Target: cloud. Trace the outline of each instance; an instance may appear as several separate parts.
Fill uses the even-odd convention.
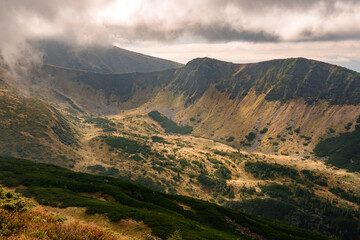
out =
[[[90,19],[97,5],[95,0],[79,0],[75,1],[67,0],[48,0],[44,1],[40,0],[0,0],[0,27],[1,31],[0,38],[0,52],[6,63],[10,68],[10,70],[20,78],[26,73],[29,68],[36,65],[42,61],[42,53],[36,50],[29,44],[29,40],[44,38],[55,38],[67,42],[83,44],[88,43],[92,43],[94,39],[99,39],[98,34],[106,32],[101,26],[86,20]],[[103,41],[106,42],[107,38],[103,37]]]
[[[346,40],[360,38],[360,25],[354,23],[359,22],[360,1],[356,0],[260,0],[253,1],[243,0],[174,0],[170,1],[154,0],[61,0],[0,0],[1,5],[0,14],[0,25],[2,32],[0,39],[0,49],[4,44],[31,38],[57,37],[64,41],[80,43],[123,41],[142,41],[146,40],[169,41],[178,41],[182,39],[192,39],[213,42],[245,41],[254,42]]]
[[[282,43],[315,42],[356,40],[360,42],[360,25],[355,23],[360,22],[360,1],[356,0],[245,0],[174,0],[170,1],[156,0],[75,0],[0,0],[0,28],[2,32],[0,36],[0,48],[5,59],[10,65],[16,65],[20,59],[34,59],[24,65],[41,60],[41,53],[34,51],[27,42],[32,39],[42,39],[51,38],[77,45],[118,43],[119,44],[139,44],[146,42],[165,44],[198,43],[222,43],[239,42],[262,43]]]
[[[282,41],[282,42],[340,40],[359,39],[360,26],[355,23],[360,21],[360,17],[358,13],[360,9],[360,2],[355,0],[259,0],[255,1],[241,0],[199,0],[163,1],[155,0],[149,1],[139,0],[130,1],[118,1],[105,8],[101,20],[103,24],[111,29],[124,39],[141,40],[175,41],[182,38],[188,38],[201,39],[212,42],[225,41],[223,42],[235,41],[266,42],[271,41],[275,42]]]

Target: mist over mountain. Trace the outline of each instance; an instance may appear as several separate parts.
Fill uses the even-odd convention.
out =
[[[43,62],[47,64],[73,69],[103,73],[115,73],[138,72],[149,72],[181,67],[182,64],[130,51],[113,46],[97,45],[80,46],[77,44],[66,43],[58,40],[38,40],[32,42],[32,46],[43,55]]]

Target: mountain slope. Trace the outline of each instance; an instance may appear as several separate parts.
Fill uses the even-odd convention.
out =
[[[166,60],[141,54],[123,49],[113,46],[95,46],[79,47],[68,44],[58,42],[54,40],[42,40],[31,43],[44,54],[43,61],[48,64],[74,69],[97,72],[104,73],[140,72],[149,72],[181,67],[181,64]]]
[[[171,83],[145,106],[150,109],[156,107],[171,112],[171,116],[179,122],[192,125],[194,129],[193,134],[224,141],[232,136],[230,144],[252,151],[256,149],[267,152],[282,152],[286,154],[295,154],[295,152],[311,151],[321,137],[329,137],[328,128],[340,132],[345,132],[344,126],[349,122],[354,122],[360,113],[360,74],[340,67],[303,58],[278,60],[252,64],[233,64],[206,58],[192,60],[185,67],[178,70]],[[249,141],[246,137],[252,132],[256,136]]]
[[[164,239],[170,236],[172,232],[178,231],[183,239],[249,239],[253,237],[261,239],[326,239],[323,235],[276,222],[271,220],[239,213],[216,205],[186,197],[158,193],[140,186],[121,181],[114,178],[97,176],[74,172],[51,165],[43,164],[36,164],[25,160],[0,157],[0,167],[2,174],[0,178],[1,182],[8,186],[14,186],[23,185],[18,190],[27,196],[31,196],[42,204],[60,208],[75,207],[86,207],[86,214],[103,214],[114,222],[130,218],[137,221],[142,221],[151,228],[153,234]],[[93,193],[100,193],[103,197],[99,199],[94,197]]]
[[[113,240],[120,239],[120,234],[116,235],[104,228],[72,221],[66,221],[66,218],[45,211],[42,207],[37,205],[34,200],[25,198],[18,194],[12,191],[8,191],[0,187],[0,223],[1,221],[0,231],[2,239],[32,239],[36,238],[47,239],[106,239]],[[129,239],[124,236],[121,236],[121,239]]]
[[[244,148],[251,151],[256,150],[293,154],[311,150],[321,138],[328,138],[330,128],[339,133],[344,132],[344,125],[355,120],[356,116],[360,115],[360,74],[341,67],[302,58],[277,60],[251,64],[234,64],[205,58],[192,60],[184,68],[149,73],[103,74],[71,70],[47,65],[43,67],[43,74],[49,78],[52,88],[71,99],[77,104],[91,112],[106,114],[116,114],[123,110],[139,108],[144,109],[160,109],[169,117],[183,124],[190,124],[194,129],[193,134],[224,141],[231,136],[233,146]],[[250,142],[246,137],[250,133],[256,135]]]
[[[229,98],[232,99],[245,96],[249,90],[253,88],[257,94],[266,94],[265,99],[269,101],[276,100],[280,100],[285,102],[292,99],[303,98],[306,102],[311,103],[322,100],[328,101],[332,104],[360,104],[360,98],[359,90],[360,86],[360,74],[344,68],[317,61],[302,58],[274,60],[270,61],[251,64],[233,64],[216,60],[214,59],[205,58],[191,60],[185,67],[180,70],[176,80],[172,83],[172,89],[184,91],[189,98],[196,96],[199,98],[213,84],[217,90],[230,94]]]
[[[11,82],[10,74],[5,69],[0,69],[0,127],[1,131],[0,138],[0,154],[3,156],[14,156],[56,163],[62,166],[68,166],[73,163],[74,159],[67,159],[64,155],[70,155],[75,158],[80,158],[75,154],[74,150],[78,145],[78,135],[72,124],[56,109],[47,102],[35,96],[25,96],[22,91],[17,90]]]
[[[322,141],[315,146],[314,152],[317,156],[322,157],[328,157],[327,163],[331,164],[338,167],[347,169],[351,171],[355,171],[360,172],[360,115],[356,122],[355,131],[343,133],[338,136],[329,138]],[[350,127],[349,125],[344,127]]]
[[[107,74],[103,74],[62,68],[48,65],[44,65],[42,69],[40,75],[47,79],[48,86],[55,90],[60,92],[70,98],[85,109],[91,112],[106,114],[115,114],[122,110],[131,109],[138,107],[147,102],[161,89],[167,85],[171,81],[176,70],[172,69],[159,72],[139,73]]]

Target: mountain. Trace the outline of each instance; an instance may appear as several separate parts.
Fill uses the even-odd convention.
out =
[[[33,41],[32,45],[41,52],[43,53],[43,62],[49,64],[74,69],[104,73],[144,72],[147,72],[163,70],[181,67],[182,64],[130,51],[113,46],[92,46],[80,47],[69,44],[63,43],[53,40],[40,40],[38,41]]]
[[[329,128],[339,132],[345,132],[344,125],[355,120],[360,113],[360,74],[344,68],[320,62],[301,58],[276,60],[252,64],[234,64],[206,58],[192,60],[183,68],[150,73],[100,74],[63,69],[46,65],[43,71],[53,77],[51,81],[52,86],[91,112],[107,114],[115,114],[121,111],[138,107],[160,109],[175,121],[191,125],[194,129],[193,134],[222,141],[231,137],[231,144],[238,148],[292,154],[311,150],[321,138],[329,137]],[[255,136],[250,142],[247,137],[250,134]]]
[[[189,196],[251,214],[271,218],[303,228],[346,239],[356,239],[359,234],[358,211],[360,195],[356,143],[347,148],[348,143],[358,139],[355,122],[360,114],[359,101],[359,73],[333,65],[301,58],[275,60],[251,64],[235,64],[206,58],[192,60],[184,67],[153,72],[133,73],[97,73],[44,64],[39,68],[30,70],[23,86],[11,84],[11,73],[1,74],[2,78],[25,103],[32,98],[40,102],[37,107],[44,105],[42,112],[55,111],[55,118],[43,123],[41,113],[33,114],[35,121],[31,122],[21,121],[21,115],[9,114],[11,120],[5,117],[1,124],[16,120],[21,128],[12,127],[12,135],[16,136],[21,129],[45,129],[45,133],[58,135],[52,126],[62,124],[61,136],[66,139],[73,139],[74,143],[67,145],[58,138],[51,145],[55,151],[47,157],[48,148],[42,148],[41,152],[28,150],[25,156],[16,151],[25,141],[13,142],[7,145],[5,139],[1,144],[1,155],[21,157],[41,162],[54,163],[81,172],[113,177],[143,185],[163,193]],[[45,143],[41,137],[26,138],[26,143]],[[333,142],[342,144],[334,158],[332,148]],[[4,114],[12,110],[5,107],[14,104],[9,100],[3,104]],[[347,172],[334,166],[350,169],[355,172]],[[22,94],[20,89],[25,89],[26,95]],[[342,162],[344,155],[346,164]]]
[[[189,123],[194,129],[193,134],[223,141],[229,138],[233,139],[230,144],[246,150],[258,150],[269,153],[278,152],[293,155],[297,152],[311,151],[320,138],[325,138],[329,136],[328,129],[332,128],[338,132],[345,132],[344,126],[349,122],[354,122],[360,113],[358,105],[360,100],[360,74],[340,67],[306,59],[299,58],[295,59],[276,60],[260,63],[239,65],[222,62],[211,59],[197,59],[190,62],[183,68],[179,69],[167,89],[158,94],[147,106],[155,106],[165,109],[173,109],[174,119],[178,122]],[[184,103],[174,108],[172,103],[179,101]],[[249,142],[249,134],[254,136]]]
[[[270,101],[280,100],[284,102],[294,99],[302,98],[309,104],[322,100],[326,100],[331,104],[341,105],[339,104],[359,104],[360,100],[359,87],[360,75],[353,71],[340,67],[320,62],[302,58],[275,60],[252,64],[234,64],[223,62],[214,59],[205,58],[191,60],[181,71],[174,82],[172,89],[177,90],[184,91],[188,98],[193,102],[199,98],[213,85],[218,91],[228,93],[230,99],[245,97],[252,88],[257,95],[265,94],[265,100]]]

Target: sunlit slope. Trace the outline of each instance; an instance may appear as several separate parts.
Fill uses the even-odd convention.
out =
[[[300,58],[296,59],[276,60],[256,64],[236,65],[207,58],[194,60],[178,71],[174,79],[167,88],[162,91],[145,106],[149,108],[157,107],[179,122],[189,124],[195,128],[193,134],[224,141],[231,137],[229,144],[249,150],[259,150],[267,152],[282,152],[286,154],[294,154],[305,150],[310,151],[319,140],[338,133],[350,130],[343,127],[349,123],[353,123],[360,113],[359,103],[360,99],[360,74],[337,66]],[[252,131],[254,137],[247,138]]]

